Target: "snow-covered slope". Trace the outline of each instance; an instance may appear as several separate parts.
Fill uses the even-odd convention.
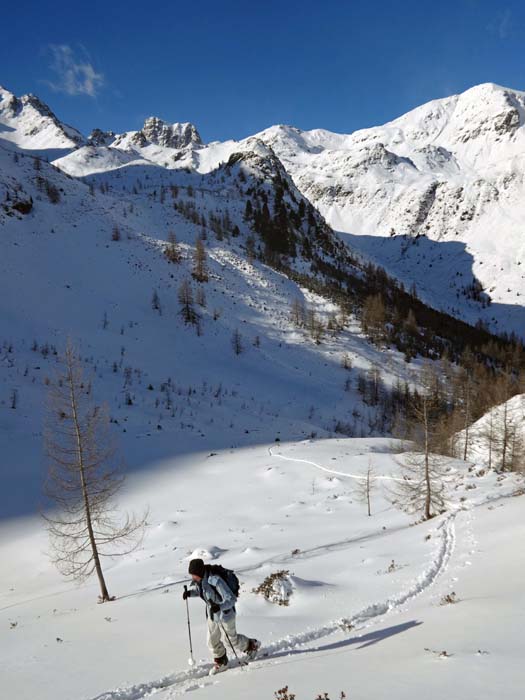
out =
[[[280,433],[289,437],[340,430],[353,435],[378,434],[383,408],[367,405],[358,391],[359,371],[382,366],[386,387],[407,376],[408,369],[395,351],[382,352],[365,341],[353,316],[340,334],[330,332],[321,346],[290,322],[290,302],[299,298],[326,320],[339,309],[258,260],[247,261],[249,239],[257,250],[269,243],[254,231],[245,213],[248,200],[260,208],[266,201],[273,216],[278,195],[282,200],[281,217],[274,226],[279,246],[287,235],[295,253],[293,272],[312,274],[311,249],[325,261],[344,262],[346,251],[299,191],[283,164],[291,162],[277,136],[287,131],[304,158],[322,156],[327,147],[340,154],[356,136],[342,137],[321,130],[305,133],[277,128],[257,138],[204,145],[192,125],[168,125],[150,118],[132,148],[132,135],[99,134],[50,164],[31,156],[23,134],[27,104],[12,120],[12,140],[0,145],[0,222],[2,241],[0,309],[3,321],[2,419],[0,437],[32,470],[31,459],[40,452],[40,410],[47,373],[53,369],[55,350],[60,352],[69,334],[100,381],[100,400],[107,399],[119,421],[133,423],[136,434],[165,431],[167,414],[171,428],[186,436],[204,432],[194,415],[209,415],[210,449],[240,442],[232,415],[251,405],[255,431],[267,440]],[[178,299],[179,286],[191,279],[201,322],[197,329],[184,323]],[[191,277],[196,238],[205,235],[210,271],[209,283],[196,283]],[[24,470],[4,475],[18,495],[8,506],[13,513],[24,500],[26,477]],[[180,398],[189,387],[203,386],[186,422],[183,398],[173,407],[170,377]],[[170,232],[175,232],[181,246],[182,264],[170,264],[163,255]],[[46,145],[57,148],[66,132],[53,116],[42,116],[41,131],[59,129]],[[232,351],[232,334],[240,331],[245,352],[237,358]],[[2,118],[7,124],[13,101],[4,90]],[[228,385],[229,405],[220,409],[221,382]],[[34,506],[40,485],[32,480],[27,501]],[[167,168],[153,154],[180,155]],[[343,353],[351,354],[354,372],[340,368]],[[160,299],[160,309],[151,308],[155,292]],[[413,168],[405,155],[398,167]],[[265,414],[264,428],[255,426]]]
[[[452,464],[457,480],[450,513],[416,527],[410,518],[392,508],[387,497],[389,480],[399,472],[390,440],[350,440],[311,441],[190,454],[151,465],[148,473],[131,479],[122,506],[140,510],[149,503],[150,513],[144,547],[133,556],[113,562],[107,568],[108,586],[119,599],[112,604],[96,605],[96,582],[76,588],[60,580],[45,557],[46,539],[38,523],[30,520],[0,527],[0,556],[11,563],[4,575],[0,601],[2,688],[8,700],[139,700],[153,696],[165,700],[187,694],[207,700],[234,697],[268,700],[286,684],[299,700],[308,700],[325,691],[335,700],[343,689],[348,697],[399,700],[438,699],[444,696],[489,700],[497,692],[507,700],[521,699],[521,646],[525,564],[523,548],[516,545],[525,537],[522,499],[509,497],[520,490],[515,478],[469,472],[461,461]],[[189,669],[186,612],[181,596],[189,558],[197,555],[236,569],[242,584],[238,607],[238,629],[261,639],[266,658],[209,679],[210,658],[205,645],[205,618],[201,600],[190,601],[193,647],[198,666]],[[252,591],[267,575],[288,570],[289,605],[275,605]],[[355,486],[370,462],[380,479],[372,499],[372,517],[356,497]],[[145,441],[136,441],[138,450],[148,451]],[[456,603],[443,604],[450,595]]]
[[[525,94],[488,83],[473,88],[461,94],[428,103],[383,126],[362,130],[346,136],[321,131],[303,132],[291,127],[273,127],[257,135],[272,146],[300,189],[322,212],[334,229],[352,234],[351,244],[407,282],[415,282],[420,293],[435,306],[452,311],[474,323],[479,317],[494,328],[511,329],[522,334],[525,321],[522,304],[525,293],[525,272],[521,266],[525,256],[525,237],[523,233],[525,149]],[[482,287],[490,297],[494,306],[486,308],[487,297],[479,292]]]
[[[467,439],[467,458],[484,466],[501,469],[508,468],[513,462],[521,464],[525,463],[525,394],[518,394],[507,401],[494,407],[469,427]],[[465,431],[463,430],[457,435],[457,441],[463,450],[465,443]]]
[[[131,161],[157,165],[170,170],[188,170],[201,174],[208,174],[227,162],[233,154],[240,152],[254,152],[260,155],[275,155],[270,146],[257,137],[250,137],[241,141],[214,142],[207,145],[202,145],[194,126],[190,124],[175,124],[170,127],[186,134],[185,145],[177,147],[146,138],[143,130],[136,132],[130,132],[117,136],[100,132],[92,134],[87,145],[54,161],[55,165],[65,172],[77,178],[105,171],[109,172]],[[191,139],[191,134],[196,134],[195,138]]]
[[[380,409],[367,406],[357,391],[358,373],[385,361],[386,355],[364,339],[354,318],[337,337],[330,333],[320,346],[289,321],[291,300],[300,299],[326,321],[338,308],[257,260],[247,261],[249,228],[244,219],[247,187],[268,195],[271,207],[275,177],[287,188],[282,198],[292,214],[305,202],[269,148],[255,141],[252,149],[238,154],[234,161],[206,175],[166,170],[150,163],[130,161],[115,171],[111,180],[106,170],[86,183],[67,176],[56,167],[22,153],[0,148],[0,223],[2,238],[0,313],[2,320],[0,394],[0,448],[17,460],[18,470],[2,470],[2,486],[12,494],[3,513],[13,515],[35,509],[40,497],[41,418],[47,380],[69,335],[95,379],[97,401],[107,401],[123,437],[125,454],[133,469],[145,468],[149,459],[134,449],[137,440],[151,443],[150,459],[198,444],[209,449],[283,437],[332,433],[338,425],[358,435],[374,432]],[[305,239],[323,255],[321,239],[331,240],[319,216],[313,229],[304,219],[290,228],[297,246],[296,269],[309,267],[301,252]],[[197,283],[192,277],[196,238],[204,233],[209,281]],[[178,296],[182,282],[190,281],[199,325],[185,324]],[[409,372],[399,353],[389,352],[387,384]],[[164,254],[170,231],[177,234],[182,259],[179,265],[168,262]],[[241,335],[242,352],[237,355],[231,345],[235,330]],[[354,368],[351,372],[340,367],[344,352],[352,357]],[[159,302],[154,309],[152,302],[156,292]]]
[[[94,133],[84,146],[50,116],[24,108],[16,116],[3,98],[4,143],[0,143],[0,319],[0,559],[6,564],[0,599],[2,690],[10,700],[138,700],[153,693],[168,700],[191,690],[203,698],[248,697],[264,700],[285,683],[307,699],[324,690],[387,699],[441,698],[447,683],[441,664],[450,662],[449,679],[462,697],[488,698],[502,675],[511,682],[509,700],[516,700],[517,648],[522,626],[511,608],[522,609],[523,593],[507,572],[525,573],[520,555],[503,547],[517,527],[519,479],[451,461],[450,511],[428,524],[417,526],[389,503],[388,485],[400,476],[397,449],[388,438],[362,438],[386,433],[387,388],[418,370],[419,360],[407,364],[400,352],[370,345],[351,313],[339,331],[335,323],[319,345],[290,319],[290,303],[297,298],[325,322],[340,311],[332,302],[292,281],[301,273],[315,275],[313,261],[336,264],[346,260],[347,251],[292,181],[290,159],[269,135],[205,146],[192,125],[168,125],[152,119],[135,134]],[[119,505],[139,510],[151,506],[144,546],[133,556],[107,563],[108,584],[119,601],[97,607],[94,581],[78,588],[60,579],[46,558],[47,540],[36,512],[46,465],[42,456],[42,411],[48,383],[69,335],[90,378],[95,402],[108,402],[112,425],[131,475]],[[237,569],[244,584],[239,606],[241,628],[262,638],[268,658],[209,682],[202,607],[191,606],[197,667],[188,673],[185,609],[179,597],[189,558],[194,552]],[[295,249],[286,274],[252,255],[269,243],[248,218],[247,202],[278,226],[269,232]],[[288,130],[305,160],[346,148],[352,137]],[[252,592],[264,577],[282,568],[292,595],[289,606],[275,606]],[[380,478],[370,519],[353,490],[371,462]],[[378,146],[374,159],[379,172],[389,162],[408,176],[415,170],[409,155],[390,156]],[[190,282],[198,323],[185,323],[178,294],[183,282]],[[209,280],[192,277],[197,236],[204,242]],[[180,263],[169,262],[165,255],[170,232],[179,240]],[[476,599],[478,579],[484,580],[482,594],[505,591],[490,607]],[[364,399],[369,369],[378,385],[379,404]],[[65,151],[51,164],[33,155],[50,155],[55,148]],[[438,605],[453,590],[460,598],[458,605]],[[466,623],[491,614],[486,629]],[[400,669],[410,669],[410,691]],[[333,439],[340,433],[356,436],[351,440]],[[444,648],[454,657],[438,658]]]
[[[343,135],[320,129],[305,132],[290,126],[274,126],[241,142],[231,141],[203,145],[196,129],[189,124],[171,126],[153,117],[147,120],[142,130],[115,136],[97,133],[92,144],[105,147],[103,151],[88,146],[56,162],[65,172],[81,176],[114,168],[133,159],[141,159],[171,169],[188,169],[201,173],[211,172],[235,152],[252,148],[254,138],[267,144],[279,158],[303,195],[321,211],[333,229],[350,234],[349,243],[367,258],[372,259],[410,286],[414,282],[421,296],[430,304],[474,323],[480,319],[496,331],[512,330],[522,334],[525,323],[522,300],[525,294],[525,273],[521,267],[525,254],[525,238],[523,234],[525,147],[525,93],[487,83],[472,88],[464,93],[426,103],[388,124]]]

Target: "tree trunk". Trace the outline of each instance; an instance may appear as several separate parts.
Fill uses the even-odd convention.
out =
[[[467,461],[467,455],[469,440],[469,434],[470,412],[470,380],[467,376],[466,392],[465,397],[465,423],[464,427],[465,433],[465,439],[464,448],[463,461]]]
[[[431,518],[431,482],[430,475],[429,452],[429,436],[428,413],[428,407],[425,398],[423,407],[424,415],[425,447],[424,457],[425,461],[425,481],[426,485],[425,502],[425,519],[428,520]]]
[[[501,470],[504,471],[506,470],[506,464],[508,445],[509,437],[508,432],[508,405],[506,399],[504,403],[503,422],[502,450],[501,465]]]
[[[77,446],[77,453],[79,470],[86,517],[86,522],[97,575],[99,582],[101,594],[101,601],[104,602],[111,600],[105,581],[103,574],[92,524],[90,504],[85,479],[83,449],[82,439],[77,410],[77,401],[74,389],[74,379],[72,373],[70,362],[70,358],[68,356],[68,370],[70,389],[71,405],[75,430]]]
[[[488,468],[491,469],[492,465],[492,460],[493,438],[493,412],[491,409],[490,413],[489,434],[489,455]]]
[[[370,468],[367,473],[367,498],[368,512],[368,516],[371,516],[371,509],[370,488]]]

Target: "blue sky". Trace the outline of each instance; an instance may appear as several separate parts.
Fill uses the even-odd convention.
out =
[[[60,118],[87,133],[94,127],[121,131],[139,128],[145,117],[153,114],[169,121],[193,121],[205,140],[240,138],[277,123],[292,124],[305,129],[320,127],[343,133],[385,122],[428,100],[459,92],[477,83],[490,81],[525,90],[525,3],[476,0],[409,1],[268,1],[163,2],[61,2],[19,0],[2,9],[3,36],[0,45],[0,83],[17,94],[33,92],[46,101]]]

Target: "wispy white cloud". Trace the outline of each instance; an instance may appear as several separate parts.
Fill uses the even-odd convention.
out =
[[[511,9],[506,9],[502,15],[499,23],[498,30],[499,35],[501,39],[507,38],[509,34],[510,25],[511,21]]]
[[[499,39],[504,40],[510,36],[512,31],[512,12],[510,8],[506,8],[503,12],[499,12],[495,18],[487,25],[487,29],[491,34],[496,35]]]
[[[55,79],[45,81],[53,90],[71,95],[86,95],[90,97],[96,97],[100,89],[104,84],[104,75],[95,70],[85,49],[81,47],[82,56],[78,56],[70,46],[65,44],[52,44],[47,47],[47,52],[51,58],[49,66],[55,75]]]

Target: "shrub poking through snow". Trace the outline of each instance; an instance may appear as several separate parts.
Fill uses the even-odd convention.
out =
[[[293,592],[293,588],[290,579],[290,572],[287,570],[280,570],[269,575],[264,580],[257,588],[253,589],[254,593],[262,595],[270,602],[285,606],[289,605],[289,600]]]
[[[440,658],[449,658],[454,655],[452,654],[451,654],[445,650],[440,651],[438,650],[433,650],[429,648],[425,648],[425,652],[426,651],[435,655],[439,657]]]
[[[355,626],[352,620],[346,618],[342,618],[340,622],[340,628],[344,631],[348,631],[353,630]]]
[[[460,602],[459,601],[454,591],[442,597],[440,604],[441,605],[456,604],[454,603]]]
[[[290,692],[288,686],[286,686],[274,692],[274,700],[296,700],[296,695]],[[324,692],[323,694],[319,693],[315,698],[315,700],[330,700],[328,693]],[[338,696],[338,700],[345,700],[346,695],[342,690]]]

